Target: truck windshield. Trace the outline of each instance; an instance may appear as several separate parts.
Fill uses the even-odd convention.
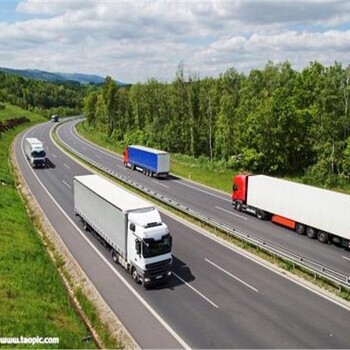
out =
[[[35,158],[42,158],[46,156],[46,155],[45,151],[41,150],[43,151],[33,151],[32,153],[32,157]]]
[[[147,258],[156,256],[164,254],[171,252],[172,244],[172,238],[169,233],[161,237],[161,239],[156,241],[152,238],[150,239],[148,238],[143,240],[143,254],[144,258]]]

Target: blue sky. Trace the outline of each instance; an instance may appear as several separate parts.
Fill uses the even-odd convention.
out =
[[[247,73],[254,68],[261,68],[270,60],[274,62],[289,60],[294,68],[301,69],[315,60],[327,65],[337,61],[346,66],[350,64],[350,3],[346,1],[302,1],[274,0],[268,1],[248,0],[244,1],[194,0],[107,0],[54,0],[0,0],[0,66],[21,69],[40,69],[50,71],[90,73],[103,76],[110,75],[119,80],[129,82],[144,81],[152,77],[166,81],[173,80],[179,62],[183,62],[186,70],[204,76],[215,76],[232,67]]]

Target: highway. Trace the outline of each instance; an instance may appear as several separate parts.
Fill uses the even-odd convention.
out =
[[[350,341],[350,308],[301,285],[228,245],[222,243],[183,223],[163,212],[162,216],[173,237],[174,274],[169,284],[148,290],[133,283],[131,277],[120,266],[114,265],[107,250],[90,234],[83,231],[81,222],[74,216],[73,197],[73,176],[91,173],[57,148],[50,139],[49,132],[54,124],[47,122],[24,133],[17,140],[15,149],[17,161],[30,189],[66,245],[108,304],[142,348],[348,348]],[[22,141],[25,136],[37,137],[42,140],[49,159],[49,166],[44,169],[32,169],[24,157]],[[159,181],[132,173],[165,189],[183,180]],[[230,207],[225,195],[203,188],[203,193],[212,192],[214,198]],[[72,135],[69,123],[59,129],[60,137]],[[190,201],[196,202],[188,190],[195,185],[187,182],[183,189]],[[91,153],[112,161],[106,153],[90,149]],[[209,205],[207,200],[200,204],[203,210]],[[115,165],[122,170],[119,160]],[[87,151],[89,146],[81,144]],[[253,220],[241,220],[247,223]],[[78,142],[75,138],[71,143]]]
[[[62,125],[58,130],[59,138],[65,143],[82,154],[113,171],[132,178],[139,183],[145,186],[194,209],[206,215],[231,225],[240,232],[246,232],[273,243],[298,255],[309,258],[330,268],[350,276],[350,256],[349,251],[334,245],[322,244],[316,240],[312,240],[304,236],[300,236],[293,231],[279,226],[267,221],[262,221],[251,215],[235,211],[232,207],[230,195],[215,190],[181,178],[172,177],[168,180],[162,180],[145,176],[141,173],[124,167],[120,156],[105,151],[86,141],[77,135],[74,127],[77,121],[72,121]]]

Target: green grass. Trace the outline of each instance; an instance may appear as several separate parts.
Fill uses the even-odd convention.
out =
[[[239,171],[227,168],[224,162],[215,160],[211,162],[207,158],[203,157],[195,158],[190,156],[178,154],[171,154],[171,173],[225,192],[231,195],[232,189],[233,178]],[[116,142],[113,138],[109,138],[102,133],[93,129],[88,126],[86,120],[77,125],[77,130],[80,135],[94,143],[109,150],[121,155],[124,147],[121,143]],[[350,183],[341,186],[329,188],[331,190],[343,193],[350,194]],[[284,179],[305,184],[305,178],[302,176],[291,176]],[[324,184],[320,184],[313,182],[312,186],[323,187]]]
[[[215,161],[211,162],[207,159],[202,157],[198,159],[189,156],[178,154],[171,154],[171,173],[211,187],[223,191],[227,193],[231,193],[233,176],[237,173],[232,170],[225,167],[221,161]],[[86,122],[82,122],[77,125],[77,130],[80,135],[94,143],[108,149],[121,155],[123,150],[123,146],[112,139],[108,139],[105,135],[89,128]]]
[[[1,193],[0,200],[0,337],[36,337],[59,337],[60,341],[59,345],[36,345],[35,348],[97,348],[93,342],[83,342],[82,338],[88,335],[85,325],[72,306],[68,295],[55,265],[49,256],[31,220],[17,191],[13,174],[8,160],[9,156],[9,146],[17,133],[31,125],[46,120],[39,116],[12,106],[6,105],[5,109],[0,110],[0,120],[7,119],[23,115],[29,118],[31,122],[20,126],[1,135],[0,142],[0,189]],[[8,347],[13,349],[14,345],[1,345],[2,349]],[[29,344],[15,347],[29,348]]]

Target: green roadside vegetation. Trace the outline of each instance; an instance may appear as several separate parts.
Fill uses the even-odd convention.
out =
[[[46,119],[38,115],[7,104],[1,104],[0,115],[0,122],[21,116],[27,117],[29,121],[15,128],[7,130],[0,135],[0,186],[1,190],[0,205],[0,337],[59,337],[59,344],[51,345],[47,344],[41,345],[36,344],[34,348],[97,348],[89,335],[89,331],[81,318],[76,312],[57,270],[57,266],[63,263],[58,261],[54,263],[48,253],[45,246],[50,246],[49,242],[43,242],[34,226],[36,217],[28,213],[17,191],[14,173],[9,160],[10,145],[16,135],[21,131],[37,123],[46,121]],[[101,336],[103,341],[108,340],[106,346],[113,348],[120,347],[118,343],[109,340],[105,336]],[[0,345],[0,348],[28,348],[32,346],[23,344],[24,345]],[[97,314],[83,295],[84,302],[88,307],[90,315]]]
[[[231,192],[233,176],[237,173],[226,167],[223,161],[218,161],[214,160],[210,162],[207,158],[203,157],[195,158],[190,156],[178,154],[171,154],[171,173],[211,187],[223,191],[227,193]],[[121,155],[123,150],[126,145],[117,141],[112,137],[108,138],[104,133],[97,131],[89,126],[85,120],[77,125],[77,130],[79,134],[88,140],[102,147]]]
[[[196,158],[191,156],[178,154],[171,154],[171,173],[222,191],[231,194],[232,188],[233,176],[239,173],[235,170],[227,168],[225,161],[213,160],[211,161],[205,157]],[[76,128],[79,134],[88,140],[102,147],[121,155],[126,145],[121,142],[116,141],[114,137],[107,137],[105,133],[96,130],[88,125],[87,121],[80,122]],[[329,189],[336,191],[350,194],[350,182],[339,187],[335,185]],[[305,183],[305,178],[302,176],[289,176],[284,179],[296,182]]]

